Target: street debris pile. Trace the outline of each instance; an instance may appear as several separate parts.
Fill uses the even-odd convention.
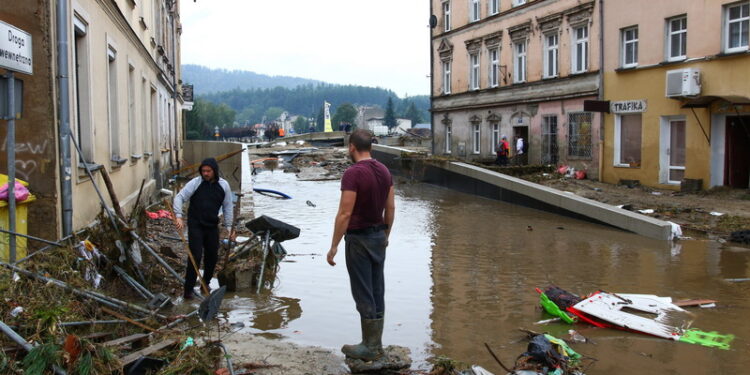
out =
[[[690,300],[673,302],[671,298],[644,294],[628,294],[597,291],[583,297],[570,293],[555,286],[549,286],[545,291],[537,290],[540,296],[540,305],[549,314],[569,324],[578,322],[585,323],[601,328],[615,329],[644,334],[665,339],[726,350],[730,350],[730,345],[735,335],[718,333],[714,331],[707,332],[690,327],[696,315],[682,308],[690,306],[715,307],[716,300]]]
[[[246,223],[245,228],[254,234],[253,238],[234,248],[231,252],[227,251],[221,269],[218,273],[219,285],[226,286],[228,291],[233,291],[243,289],[252,289],[258,291],[273,288],[280,263],[287,254],[281,242],[299,237],[300,229],[270,217],[263,215]]]

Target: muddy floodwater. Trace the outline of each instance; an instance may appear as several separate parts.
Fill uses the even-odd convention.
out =
[[[651,240],[610,228],[505,203],[479,198],[428,185],[397,181],[397,212],[386,260],[386,319],[383,343],[410,347],[417,368],[427,368],[429,358],[440,355],[483,366],[497,374],[503,374],[482,345],[488,342],[508,366],[527,346],[517,328],[545,331],[564,339],[572,328],[595,342],[572,346],[579,352],[599,360],[587,374],[750,374],[750,282],[734,283],[724,279],[750,277],[750,249],[722,245],[714,241],[682,241],[677,244]],[[254,177],[255,187],[276,189],[294,197],[287,201],[255,194],[255,215],[265,214],[302,228],[300,238],[283,243],[289,252],[273,291],[259,296],[244,291],[225,300],[231,322],[243,322],[248,331],[302,344],[335,348],[359,340],[359,320],[350,295],[342,244],[334,268],[325,262],[340,193],[338,181],[299,182],[293,174],[265,171]],[[737,335],[729,351],[673,342],[632,333],[560,323],[537,325],[533,323],[548,318],[538,307],[537,287],[543,288],[551,282],[578,295],[601,289],[613,292],[655,294],[679,299],[704,298],[720,300],[716,308],[689,308],[694,314],[693,328]]]

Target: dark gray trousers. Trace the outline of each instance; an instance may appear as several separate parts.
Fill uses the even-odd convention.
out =
[[[351,290],[357,309],[362,319],[379,319],[384,317],[384,264],[386,253],[386,238],[384,230],[375,233],[363,235],[359,234],[346,234],[345,239],[345,248],[346,264],[349,275]]]

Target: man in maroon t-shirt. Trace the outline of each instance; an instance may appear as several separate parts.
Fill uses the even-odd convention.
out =
[[[345,234],[345,251],[347,270],[349,274],[351,290],[356,306],[361,318],[362,342],[356,345],[343,345],[342,352],[348,357],[369,361],[379,358],[382,354],[382,340],[384,309],[384,280],[383,271],[387,244],[395,213],[394,192],[391,174],[383,164],[372,158],[370,154],[373,135],[368,130],[358,129],[351,134],[349,141],[349,155],[355,163],[344,172],[341,184],[342,194],[336,219],[331,247],[327,255],[327,261],[331,266],[335,266],[334,258],[340,241]]]

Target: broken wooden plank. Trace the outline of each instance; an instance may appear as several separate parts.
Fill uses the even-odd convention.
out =
[[[141,328],[145,329],[151,332],[155,332],[157,330],[153,328],[152,328],[145,324],[136,321],[103,306],[99,308],[102,310],[102,311],[115,317],[126,321]]]
[[[689,300],[684,300],[673,302],[674,305],[682,307],[686,307],[697,306],[714,303],[716,303],[719,301],[708,299],[687,299]]]
[[[139,334],[135,334],[120,338],[113,340],[108,341],[102,344],[104,346],[117,346],[135,341],[145,338],[146,338],[150,335],[149,334],[141,333],[137,333]]]
[[[93,341],[107,337],[112,336],[113,332],[98,332],[94,333],[88,334],[80,338]]]
[[[180,341],[173,338],[172,339],[168,339],[143,349],[137,351],[127,355],[121,358],[120,360],[123,366],[124,366],[135,361],[142,356],[146,356],[163,349],[176,344]]]

